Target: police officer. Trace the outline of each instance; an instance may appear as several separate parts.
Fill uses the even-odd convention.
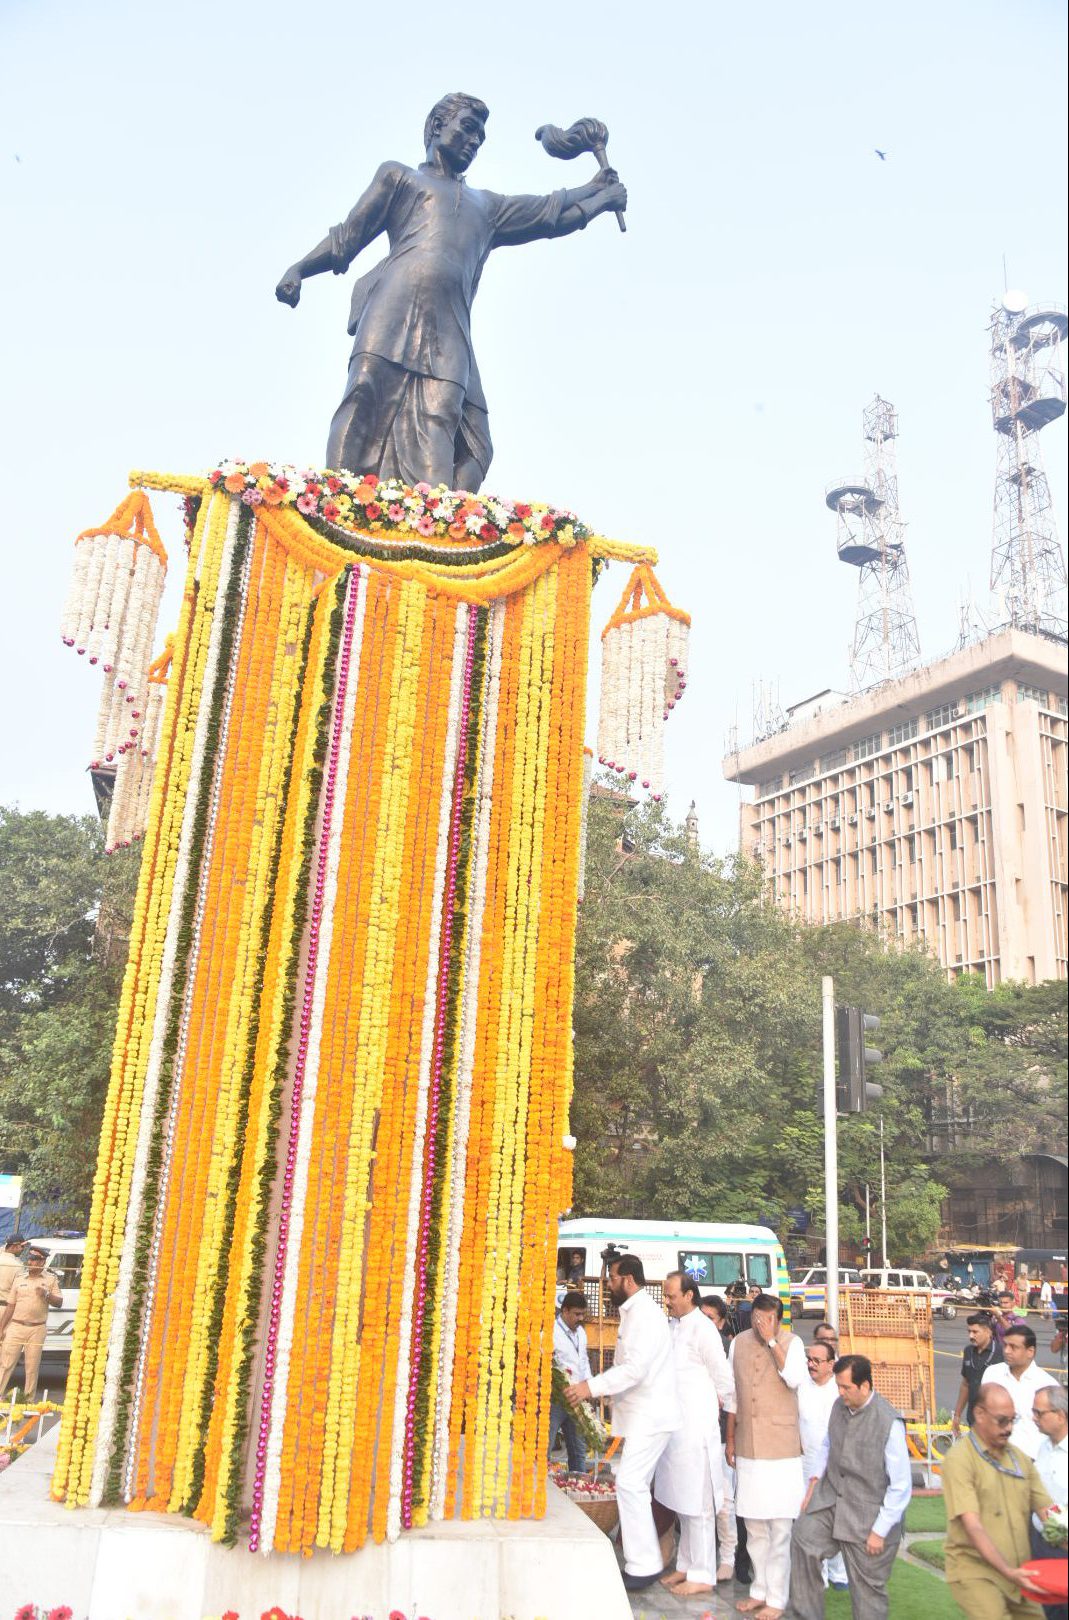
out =
[[[0,1397],[4,1392],[21,1356],[25,1362],[23,1389],[26,1399],[32,1399],[36,1392],[38,1372],[46,1333],[49,1306],[62,1306],[62,1296],[57,1275],[46,1267],[46,1251],[30,1246],[27,1252],[28,1270],[12,1282],[7,1303],[0,1318]]]

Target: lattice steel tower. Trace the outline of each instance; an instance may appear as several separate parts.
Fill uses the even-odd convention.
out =
[[[904,524],[899,513],[895,447],[898,416],[893,406],[877,394],[862,415],[865,444],[865,477],[835,481],[826,491],[826,505],[837,515],[837,548],[839,559],[859,569],[858,606],[850,665],[855,685],[860,689],[903,675],[919,662],[920,649],[903,540]]]
[[[1058,536],[1038,433],[1066,413],[1066,379],[1062,345],[1069,327],[1066,311],[1056,306],[1028,307],[1025,295],[1009,291],[993,312],[991,327],[991,405],[998,446],[997,454],[990,586],[1002,621],[1065,640],[1067,632],[1066,560]]]

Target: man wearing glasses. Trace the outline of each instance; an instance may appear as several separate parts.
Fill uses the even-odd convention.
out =
[[[824,1471],[824,1449],[832,1409],[839,1395],[834,1375],[836,1349],[828,1342],[815,1340],[809,1348],[806,1358],[809,1380],[798,1388],[800,1434],[803,1451],[803,1475],[808,1489]],[[836,1589],[843,1590],[848,1586],[846,1567],[841,1553],[824,1561],[823,1572],[826,1582]]]
[[[1035,1461],[1037,1471],[1045,1488],[1055,1504],[1063,1508],[1069,1504],[1069,1401],[1066,1389],[1057,1384],[1041,1388],[1034,1397],[1032,1417],[1044,1437]],[[1040,1519],[1033,1518],[1033,1556],[1048,1559],[1054,1557],[1067,1558],[1065,1548],[1057,1550],[1042,1540]],[[1045,1620],[1069,1620],[1069,1605],[1062,1603],[1044,1605]]]
[[[1044,1519],[1053,1505],[1031,1458],[1009,1441],[1015,1422],[1014,1402],[1008,1390],[986,1379],[977,1397],[970,1434],[954,1446],[943,1464],[943,1486],[948,1526],[945,1551],[947,1581],[952,1595],[970,1620],[1024,1620],[1037,1612],[1022,1593],[1041,1594],[1022,1567],[1031,1556],[1030,1529],[1032,1512]]]
[[[1016,1415],[1013,1439],[1015,1447],[1034,1460],[1039,1452],[1042,1436],[1032,1417],[1033,1400],[1038,1390],[1057,1383],[1053,1376],[1035,1365],[1037,1340],[1034,1331],[1026,1325],[1016,1325],[1007,1330],[1003,1343],[1004,1363],[992,1365],[983,1374],[981,1388],[991,1384],[1001,1385],[1010,1395]]]

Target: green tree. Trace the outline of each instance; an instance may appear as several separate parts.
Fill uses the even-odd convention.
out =
[[[5,895],[5,924],[0,936],[0,1167],[25,1177],[25,1197],[49,1223],[84,1224],[87,1218],[138,864],[137,849],[104,856],[102,832],[95,817],[56,817],[0,807],[0,891]]]

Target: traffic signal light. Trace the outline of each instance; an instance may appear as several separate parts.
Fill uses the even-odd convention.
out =
[[[837,1007],[836,1012],[837,1079],[837,1111],[843,1113],[863,1113],[883,1095],[883,1087],[867,1080],[867,1070],[882,1060],[882,1052],[867,1044],[867,1038],[874,1035],[879,1028],[880,1018],[855,1007]]]

